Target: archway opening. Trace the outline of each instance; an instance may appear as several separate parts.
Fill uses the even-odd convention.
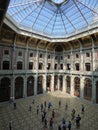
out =
[[[10,100],[10,92],[11,88],[10,90],[11,84],[11,82],[9,78],[2,78],[0,84],[0,102],[6,101]]]
[[[31,96],[34,95],[34,78],[35,77],[32,76],[28,77],[27,82],[27,96]]]
[[[22,98],[23,96],[23,78],[21,77],[17,77],[15,80],[15,99]]]

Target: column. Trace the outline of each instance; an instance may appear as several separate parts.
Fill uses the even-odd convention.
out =
[[[84,67],[83,60],[83,55],[82,46],[80,49],[80,72],[84,71],[83,68],[84,68],[83,65]]]
[[[13,74],[11,82],[11,97],[13,101],[15,98],[15,76]]]
[[[94,103],[96,102],[96,81],[94,80],[94,76],[92,74],[92,100],[91,98],[93,104]]]
[[[63,90],[61,91],[66,92],[66,86],[65,81],[66,77],[67,76],[63,75]]]
[[[82,76],[80,76],[80,98],[83,99],[84,99],[84,77]]]
[[[14,101],[15,97],[15,74],[16,65],[15,61],[16,63],[15,59],[17,58],[15,58],[16,44],[16,40],[17,36],[15,34],[14,41],[13,51],[12,58],[12,73],[11,86],[11,97]]]
[[[60,89],[60,75],[58,75],[57,87],[59,91]]]
[[[36,97],[37,93],[37,84],[38,74],[34,76],[34,94]]]
[[[26,98],[27,96],[27,75],[25,75],[24,78],[24,84],[23,88],[24,86],[23,93],[23,97]]]
[[[52,77],[51,84],[51,92],[54,92],[54,74],[50,77]]]
[[[26,45],[25,58],[25,71],[24,84],[23,96],[24,98],[27,97],[27,76],[28,64],[28,41]]]
[[[73,68],[73,53],[71,48],[71,53],[70,54],[71,58],[70,71],[72,74]]]
[[[42,76],[44,77],[43,82],[43,92],[45,95],[46,91],[46,75]]]
[[[92,38],[92,55],[91,59],[92,59],[91,63],[92,63],[91,67],[93,68],[91,68],[92,74],[92,103],[95,103],[96,101],[96,95],[95,97],[96,93],[96,84],[94,76],[95,66],[95,55],[94,42]]]
[[[71,96],[74,96],[74,76],[71,75],[71,92],[70,90]]]
[[[39,60],[38,52],[39,54],[38,47],[36,50],[36,70],[38,74],[38,70]]]

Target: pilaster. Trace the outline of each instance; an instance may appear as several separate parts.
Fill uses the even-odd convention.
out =
[[[54,92],[54,74],[52,75],[51,86],[51,92]]]
[[[36,97],[37,93],[37,83],[38,75],[35,75],[34,78],[34,94]]]
[[[71,75],[71,90],[70,93],[71,91],[71,96],[74,96],[74,76]]]

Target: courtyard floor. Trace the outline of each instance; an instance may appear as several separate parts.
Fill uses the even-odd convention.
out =
[[[71,113],[73,108],[76,110],[76,117],[79,113],[81,117],[80,126],[79,130],[98,130],[98,105],[90,103],[89,101],[79,99],[79,98],[72,97],[68,95],[58,91],[57,92],[51,93],[49,93],[45,95],[39,95],[34,97],[34,96],[24,99],[20,99],[16,100],[17,107],[18,108],[14,110],[13,107],[13,103],[8,102],[0,103],[0,130],[9,130],[9,123],[12,119],[13,125],[13,130],[58,130],[58,125],[61,124],[62,124],[62,118],[64,117],[66,120],[66,124],[68,124],[68,122],[70,119],[72,123],[72,129],[70,130],[74,130],[78,129],[76,127],[75,119],[73,120],[71,120]],[[48,127],[45,129],[44,128],[44,123],[42,123],[41,118],[41,112],[40,110],[38,116],[36,111],[38,104],[39,106],[46,100],[47,103],[50,102],[52,103],[52,106],[50,110],[46,107],[46,112],[47,112],[46,116],[48,123]],[[55,112],[55,116],[53,120],[54,121],[53,128],[51,128],[49,127],[49,123],[52,113],[52,112],[53,108]],[[85,111],[83,115],[81,112],[81,108],[82,104],[84,105],[85,109]],[[68,104],[68,108],[69,109],[65,110],[65,106],[66,102]],[[31,103],[32,107],[31,111],[29,111],[29,106]],[[61,102],[61,107],[58,106],[60,100]],[[35,102],[33,105],[32,101],[34,98]]]

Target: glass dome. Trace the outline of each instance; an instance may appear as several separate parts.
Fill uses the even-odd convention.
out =
[[[6,17],[17,27],[23,31],[27,31],[33,34],[35,34],[43,36],[50,38],[67,38],[72,36],[83,32],[96,27],[97,26],[98,28],[98,0],[67,0],[67,3],[66,0],[11,0],[7,11]],[[56,4],[62,4],[59,6],[56,6]],[[51,4],[51,3],[55,2],[55,4]],[[64,4],[63,4],[60,3],[65,2]],[[52,2],[50,3],[49,1],[50,1]]]

